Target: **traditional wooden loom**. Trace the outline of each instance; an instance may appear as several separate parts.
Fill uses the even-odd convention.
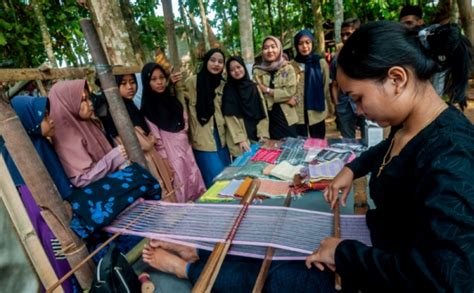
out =
[[[62,249],[73,269],[67,276],[74,274],[83,290],[89,288],[93,278],[95,266],[90,260],[97,251],[89,255],[85,245],[69,227],[70,218],[66,211],[64,204],[42,161],[37,154],[30,140],[3,93],[3,87],[0,83],[0,132],[13,159],[39,207],[42,215],[48,225],[61,244]],[[123,67],[112,68],[108,63],[105,53],[101,46],[97,33],[89,20],[82,20],[81,23],[96,64],[96,73],[99,77],[103,86],[105,95],[111,107],[111,113],[130,159],[140,164],[146,168],[146,162],[131,122],[119,94],[112,74],[128,74],[139,72],[141,68],[135,67],[131,68]],[[9,176],[2,176],[2,192],[0,192],[22,242],[44,287],[49,291],[62,292],[62,288],[58,288],[66,276],[59,281],[47,259],[36,234],[22,205],[15,187]],[[41,68],[28,70],[0,69],[0,81],[34,80],[44,80],[62,78],[86,78],[95,72],[88,68],[66,69]],[[127,255],[130,262],[135,261],[140,255],[145,242],[143,241]],[[163,196],[174,197],[171,182],[164,182],[163,187],[167,191]],[[120,235],[114,235],[103,247]],[[6,169],[2,158],[0,165]]]
[[[18,120],[9,106],[4,102],[0,101],[0,130],[4,132],[5,141],[12,146],[23,146],[17,149],[13,148],[10,152],[39,206],[43,209],[42,213],[51,228],[60,241],[73,269],[68,275],[58,280],[43,250],[21,203],[11,178],[2,176],[2,194],[23,244],[44,286],[51,292],[63,292],[59,285],[75,272],[82,288],[89,288],[95,266],[89,261],[98,250],[88,255],[84,245],[68,227],[68,217],[65,213],[60,197],[41,161],[36,154],[32,145]],[[258,182],[247,183],[247,191],[239,191],[246,194],[241,212],[237,218],[234,226],[225,242],[217,244],[193,292],[210,291],[227,252],[231,246],[233,237],[258,187]],[[51,69],[27,70],[26,75],[15,75],[13,70],[0,70],[0,80],[9,81],[25,79],[35,79],[42,80],[62,78],[65,73],[74,78],[82,78],[92,73],[90,69],[65,70],[59,69]],[[102,83],[106,88],[105,92],[108,99],[111,94],[115,94],[112,100],[115,106],[117,96],[114,92],[114,82],[111,74],[112,70],[106,61],[105,54],[101,49],[98,41],[88,39],[93,54],[97,72],[101,78]],[[127,131],[133,128],[128,120],[124,118],[126,113],[123,107],[118,106],[111,112],[124,127],[118,127],[119,131],[123,130],[125,139],[124,144],[131,158],[135,157],[135,161],[144,162],[140,150],[130,137],[133,131]],[[269,247],[253,292],[259,292],[263,287],[274,250]],[[355,206],[362,211],[366,208],[365,185],[359,188],[362,200],[358,200],[357,183],[356,185]],[[131,263],[140,256],[144,241],[126,255]],[[139,71],[139,69],[122,67],[113,69],[114,74],[124,74]],[[99,250],[121,234],[115,233]],[[289,205],[292,199],[289,192],[285,205]],[[3,160],[0,160],[0,169],[6,170]],[[152,285],[149,281],[143,286],[148,288]],[[147,282],[146,275],[141,277]],[[21,129],[20,134],[15,133]],[[339,212],[336,212],[336,220]],[[90,25],[85,22],[84,26]]]

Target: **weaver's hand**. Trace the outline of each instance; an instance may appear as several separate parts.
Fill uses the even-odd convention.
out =
[[[339,192],[341,192],[341,202],[343,206],[346,206],[346,200],[349,192],[352,186],[353,179],[354,175],[352,171],[348,167],[344,167],[337,175],[329,185],[324,191],[324,198],[330,205],[332,210],[335,206],[338,198]]]
[[[334,272],[336,268],[335,265],[335,252],[337,247],[342,240],[338,238],[332,237],[328,237],[321,241],[319,248],[315,250],[312,254],[307,257],[305,263],[308,269],[310,269],[312,265],[315,265],[319,270],[323,271],[325,265]]]
[[[240,142],[239,145],[240,149],[243,153],[249,151],[250,151],[250,147],[248,142],[246,141],[242,141],[244,142]]]

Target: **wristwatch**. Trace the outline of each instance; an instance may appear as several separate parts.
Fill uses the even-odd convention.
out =
[[[265,91],[266,94],[269,94],[270,93],[270,89],[268,86]]]

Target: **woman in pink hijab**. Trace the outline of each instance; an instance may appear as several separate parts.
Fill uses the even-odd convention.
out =
[[[53,137],[53,142],[54,146],[66,173],[70,179],[72,184],[78,187],[83,187],[106,176],[109,173],[115,171],[128,160],[126,153],[123,146],[112,148],[101,129],[92,119],[93,113],[92,103],[89,97],[89,91],[85,80],[69,80],[57,82],[51,89],[49,96],[51,107],[51,116],[56,123],[56,131]]]

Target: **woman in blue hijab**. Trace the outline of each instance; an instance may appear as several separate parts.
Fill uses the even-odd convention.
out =
[[[316,138],[325,139],[325,120],[329,113],[328,109],[330,105],[329,78],[329,68],[324,58],[315,53],[313,49],[313,44],[314,36],[309,30],[301,30],[294,36],[294,44],[297,54],[295,58],[291,63],[293,65],[298,81],[296,96],[297,102],[296,109],[298,114],[299,120],[297,124],[297,132],[300,136]]]
[[[11,104],[33,144],[36,150],[46,167],[59,192],[64,199],[68,197],[72,191],[72,187],[56,154],[51,144],[47,138],[54,134],[54,123],[49,117],[49,102],[47,98],[43,97],[17,96],[11,102]],[[0,139],[0,149],[14,182],[18,189],[23,203],[38,236],[47,255],[49,260],[55,271],[56,275],[60,278],[71,269],[64,255],[60,252],[61,248],[60,244],[46,223],[41,214],[39,208],[26,185],[13,160],[7,150],[3,140]],[[73,292],[73,286],[69,280],[62,285],[65,292]]]

